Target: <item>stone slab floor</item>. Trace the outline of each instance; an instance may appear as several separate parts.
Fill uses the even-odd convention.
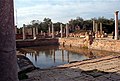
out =
[[[91,60],[83,61],[70,64],[67,64],[59,66],[58,67],[45,70],[35,70],[29,73],[27,73],[27,74],[29,78],[30,79],[24,80],[21,81],[120,81],[120,55],[117,56],[107,56],[102,58]]]

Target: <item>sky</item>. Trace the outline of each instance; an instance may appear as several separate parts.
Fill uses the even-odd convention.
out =
[[[15,24],[19,26],[17,27],[22,27],[23,24],[31,24],[29,23],[33,20],[38,20],[43,21],[44,18],[51,18],[53,23],[58,22],[67,23],[69,20],[74,19],[77,17],[81,17],[85,20],[90,19],[96,17],[96,18],[104,16],[106,18],[111,19],[109,18],[114,18],[114,13],[116,10],[120,11],[120,0],[14,0],[14,6],[15,20]],[[120,15],[119,18],[120,20]]]

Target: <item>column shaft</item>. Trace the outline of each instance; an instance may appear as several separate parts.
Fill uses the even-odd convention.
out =
[[[52,38],[54,38],[54,27],[52,23]]]
[[[102,29],[102,23],[100,23],[100,31],[101,35],[103,30]]]
[[[23,40],[27,39],[26,38],[25,31],[25,24],[23,24],[22,32],[23,34]]]
[[[95,21],[93,19],[93,32],[95,32]]]
[[[68,24],[66,24],[66,37],[68,37],[69,33]]]
[[[16,46],[15,35],[14,20],[14,13],[13,0],[0,0],[0,81],[18,81],[17,69],[17,65],[16,50]]]
[[[61,31],[61,39],[63,36],[63,29],[62,24],[60,25]]]
[[[35,27],[34,29],[33,27],[33,39],[36,39]]]
[[[116,11],[115,14],[115,40],[119,39],[118,38],[118,12],[120,11]]]

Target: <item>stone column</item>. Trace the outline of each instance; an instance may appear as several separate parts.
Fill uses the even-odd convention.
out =
[[[63,29],[62,24],[60,25],[61,31],[61,39],[63,36]]]
[[[52,22],[52,38],[56,37],[54,35],[54,26]]]
[[[25,24],[23,24],[22,32],[23,34],[23,40],[27,39],[26,38],[25,31]]]
[[[0,81],[18,81],[17,69],[17,65],[16,50],[15,34],[14,21],[14,11],[13,4],[13,0],[0,0]]]
[[[68,24],[66,22],[66,39],[68,37],[69,33]]]
[[[95,20],[93,20],[93,32],[95,32]]]
[[[65,27],[63,32],[64,32],[65,35],[66,31],[66,29]]]
[[[43,31],[41,29],[41,35],[43,35]]]
[[[98,31],[98,25],[99,24],[95,23],[95,30],[96,28],[95,32],[97,33]]]
[[[102,35],[102,23],[100,23],[100,32]]]
[[[36,27],[36,35],[38,35],[38,27]]]
[[[35,27],[34,29],[33,27],[33,39],[36,39]]]
[[[115,40],[119,39],[118,38],[118,12],[120,11],[115,11],[114,15],[115,13]]]
[[[15,27],[15,34],[17,34],[17,24]]]
[[[49,23],[48,27],[49,25],[48,29],[48,33],[50,37],[51,36],[50,25]]]

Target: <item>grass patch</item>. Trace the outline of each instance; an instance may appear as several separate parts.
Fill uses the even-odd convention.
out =
[[[28,75],[27,77],[26,73],[18,73],[18,77],[20,81],[21,80],[28,79]]]

